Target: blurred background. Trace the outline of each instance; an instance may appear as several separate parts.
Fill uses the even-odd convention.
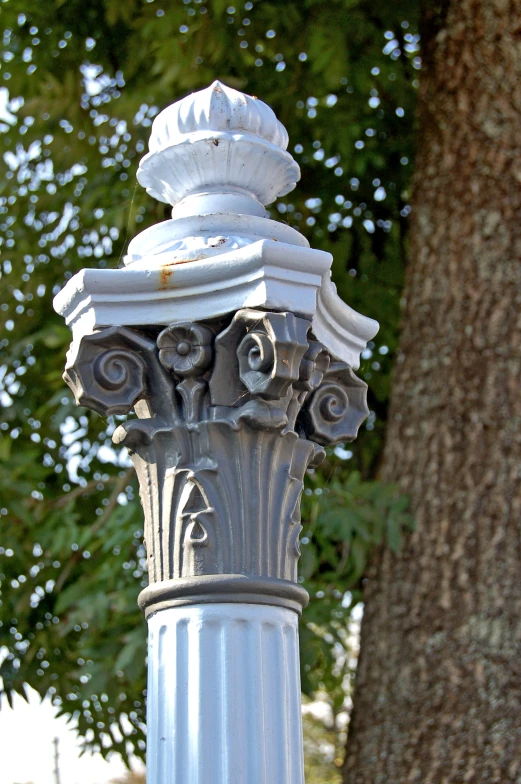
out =
[[[445,473],[455,478],[465,451],[474,449],[457,422],[491,403],[464,394],[465,381],[501,337],[500,330],[472,346],[472,325],[480,320],[478,304],[458,299],[458,292],[474,289],[473,273],[458,279],[459,254],[468,253],[479,285],[509,298],[518,279],[503,228],[520,211],[506,168],[514,158],[511,128],[519,119],[519,96],[490,108],[519,70],[518,54],[499,72],[490,39],[508,47],[520,19],[479,2],[419,4],[416,0],[256,0],[234,4],[220,0],[5,0],[1,3],[0,138],[3,165],[0,181],[0,577],[1,581],[0,640],[2,783],[97,784],[125,775],[126,763],[141,771],[144,751],[146,627],[135,599],[147,581],[137,484],[127,454],[111,446],[111,436],[121,417],[104,418],[76,406],[61,376],[70,333],[52,309],[52,297],[81,267],[117,267],[130,239],[148,226],[169,217],[167,207],[151,199],[136,183],[137,163],[147,149],[151,123],[161,108],[217,79],[268,102],[289,132],[289,149],[303,172],[296,190],[270,206],[270,216],[301,231],[315,247],[333,253],[333,274],[340,296],[355,309],[380,321],[380,332],[364,352],[360,375],[368,383],[370,414],[356,442],[329,449],[325,463],[308,474],[304,497],[301,573],[312,599],[300,625],[307,784],[340,783],[353,693],[363,595],[380,564],[386,576],[373,593],[376,619],[398,563],[408,581],[382,628],[402,630],[400,640],[383,635],[377,647],[371,625],[365,635],[386,685],[369,687],[363,669],[367,699],[356,714],[376,724],[367,703],[378,707],[378,727],[410,712],[411,726],[416,724],[413,704],[429,705],[422,742],[432,749],[428,719],[440,714],[427,675],[430,654],[442,658],[462,611],[454,601],[433,617],[421,644],[424,691],[409,703],[392,690],[400,659],[408,657],[407,616],[420,628],[423,608],[410,609],[423,572],[414,571],[422,553],[437,541],[436,558],[449,563],[456,544],[445,539],[452,515],[460,515],[447,484],[444,491],[452,511],[438,515],[441,533],[422,511],[422,499]],[[439,450],[426,423],[430,414],[443,416],[460,452],[451,464],[425,463],[406,446],[385,452],[393,361],[406,368],[409,355],[418,373],[419,409],[399,391],[393,410],[394,443],[400,445],[407,413],[414,442],[428,454],[456,455],[449,434]],[[443,581],[452,586],[451,572],[434,572],[416,596],[439,607]],[[447,345],[458,355],[461,393],[442,403],[443,390],[454,381]],[[508,751],[497,778],[459,779],[448,774],[446,781],[518,781]],[[376,755],[403,748],[408,729],[400,724],[400,737],[379,743]],[[501,180],[501,202],[492,217],[485,184]],[[420,287],[421,330],[409,317],[416,285]],[[411,190],[417,148],[416,194],[423,205],[416,224]],[[466,596],[477,578],[472,565],[456,588]],[[488,613],[483,602],[472,616],[486,623],[480,641],[486,649]],[[475,199],[480,197],[479,227],[465,228]],[[502,411],[515,409],[517,368]],[[418,761],[418,776],[380,781],[434,781]],[[468,533],[459,554],[479,551],[474,534]],[[508,261],[510,278],[492,280],[487,263],[498,272]],[[411,285],[404,295],[405,269],[411,245]],[[512,297],[497,318],[512,324]],[[398,368],[397,390],[415,386]],[[472,493],[482,480],[476,474],[460,493]],[[465,190],[453,186],[460,166],[465,173]],[[450,327],[440,352],[435,341],[445,324]],[[446,635],[433,653],[430,631]],[[404,344],[398,349],[401,312],[406,322]],[[466,123],[475,129],[472,138],[457,133]],[[514,502],[501,518],[507,531]],[[451,691],[467,688],[463,673]],[[459,711],[451,702],[448,728]],[[419,459],[416,485],[408,479]],[[408,776],[417,764],[405,755]],[[480,685],[487,698],[487,666]],[[493,238],[503,231],[503,244],[498,250]],[[439,759],[455,757],[449,746]],[[437,213],[441,193],[448,203]],[[467,230],[469,244],[457,249]],[[468,344],[457,349],[460,333]]]

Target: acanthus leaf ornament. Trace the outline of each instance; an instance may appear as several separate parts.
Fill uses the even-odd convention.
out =
[[[299,506],[306,467],[322,460],[325,445],[353,439],[367,413],[366,386],[351,370],[377,325],[341,303],[330,280],[330,255],[311,249],[301,234],[268,218],[264,206],[293,187],[300,169],[287,151],[287,133],[268,106],[217,82],[207,89],[181,100],[155,118],[149,152],[141,162],[138,179],[155,197],[173,204],[172,220],[146,230],[131,243],[124,270],[96,271],[96,280],[85,270],[61,298],[59,306],[75,326],[75,338],[65,374],[79,402],[103,414],[124,414],[134,408],[137,418],[120,425],[113,434],[114,442],[128,446],[138,474],[143,505],[151,584],[140,600],[150,613],[161,603],[189,602],[206,595],[230,597],[240,587],[240,596],[255,595],[255,601],[286,602],[295,610],[305,602],[303,590],[295,584],[298,553]]]
[[[151,585],[143,591],[140,602],[148,613],[162,606],[208,599],[208,593],[231,600],[257,601],[264,590],[269,601],[298,609],[305,603],[305,592],[296,584],[300,526],[299,506],[306,468],[323,458],[322,446],[353,438],[360,422],[367,416],[366,387],[344,363],[332,361],[327,349],[311,335],[310,322],[291,314],[246,309],[237,312],[230,322],[174,323],[158,332],[157,337],[125,328],[110,328],[84,337],[72,352],[66,377],[79,399],[102,414],[128,411],[134,401],[137,417],[117,427],[112,440],[128,447],[139,478]]]

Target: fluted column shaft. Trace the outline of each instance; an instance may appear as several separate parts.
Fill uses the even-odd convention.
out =
[[[297,613],[285,608],[252,604],[219,603],[174,607],[157,612],[149,618],[147,718],[147,775],[153,784],[304,784],[303,767]]]

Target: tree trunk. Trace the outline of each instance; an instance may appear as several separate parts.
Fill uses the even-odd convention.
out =
[[[418,528],[397,557],[386,550],[377,554],[367,575],[360,658],[344,775],[345,784],[454,784],[458,782],[521,782],[521,57],[521,4],[512,0],[432,0],[424,3],[422,39],[424,62],[419,100],[419,144],[413,194],[411,249],[400,350],[397,356],[383,478],[396,481],[409,497]]]

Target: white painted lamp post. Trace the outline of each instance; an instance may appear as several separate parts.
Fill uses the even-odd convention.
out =
[[[144,513],[150,585],[138,597],[149,624],[147,723],[147,775],[149,784],[303,784],[303,769],[297,620],[309,597],[297,581],[300,523],[299,508],[305,470],[322,459],[325,445],[353,439],[367,412],[366,385],[354,375],[361,351],[377,331],[377,323],[357,313],[340,300],[330,279],[331,255],[313,249],[298,231],[269,219],[264,206],[293,189],[301,173],[287,148],[287,133],[266,103],[217,83],[166,108],[153,123],[149,152],[141,161],[137,179],[153,197],[173,205],[172,219],[143,231],[130,244],[123,269],[85,269],[72,278],[55,299],[55,307],[74,331],[65,376],[78,401],[103,415],[135,412],[137,416],[116,429],[113,440],[128,447],[137,471]]]

